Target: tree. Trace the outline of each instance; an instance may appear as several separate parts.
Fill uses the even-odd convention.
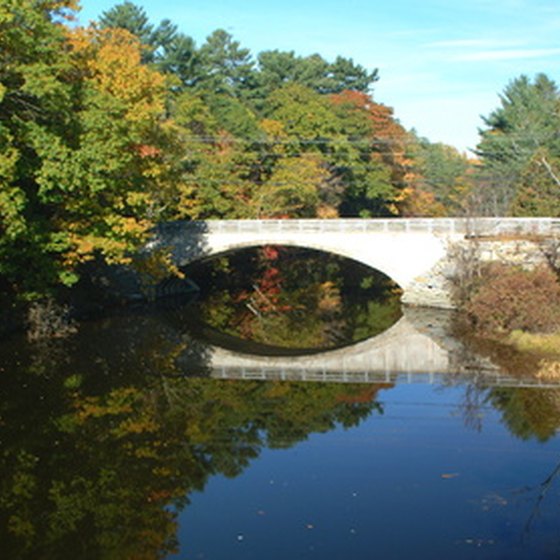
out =
[[[68,81],[71,65],[66,46],[65,28],[61,22],[72,16],[76,4],[72,1],[40,1],[24,0],[20,2],[3,2],[0,8],[0,142],[2,147],[0,161],[0,277],[5,285],[20,292],[33,292],[46,283],[54,281],[61,272],[59,267],[54,266],[50,258],[53,240],[48,231],[51,209],[43,205],[36,178],[42,164],[40,155],[34,149],[33,138],[38,128],[57,136],[73,130],[71,97],[72,89]]]
[[[138,41],[125,30],[68,30],[56,19],[73,5],[60,2],[41,3],[25,1],[2,12],[1,55],[7,62],[2,68],[3,95],[0,104],[4,116],[0,136],[5,148],[0,165],[3,181],[0,200],[3,223],[0,244],[0,275],[21,295],[43,294],[58,284],[70,285],[76,282],[80,263],[96,258],[111,262],[129,262],[128,254],[141,243],[154,220],[164,218],[170,191],[176,184],[175,130],[165,121],[166,86],[164,77],[141,63],[141,50]]]
[[[374,401],[378,388],[355,384],[319,384],[280,382],[255,382],[237,383],[178,375],[185,345],[192,349],[192,341],[185,342],[185,330],[170,328],[169,322],[135,317],[133,329],[123,328],[122,321],[97,331],[97,343],[92,345],[90,336],[61,347],[61,362],[51,359],[43,372],[30,369],[39,352],[31,345],[7,356],[9,373],[0,388],[0,438],[3,443],[0,465],[0,537],[3,555],[15,560],[38,558],[161,558],[177,551],[176,516],[188,504],[191,492],[202,489],[212,475],[237,476],[267,447],[289,447],[315,431],[323,433],[336,425],[353,426],[382,406]],[[71,376],[65,371],[68,357],[74,365]],[[99,375],[100,371],[113,371],[116,375]]]
[[[417,175],[416,190],[420,191],[433,198],[434,205],[439,203],[441,214],[453,216],[464,215],[468,210],[468,198],[473,186],[472,175],[474,166],[465,155],[458,152],[454,147],[439,143],[431,143],[427,139],[411,137],[411,147],[414,171]]]
[[[377,70],[369,72],[361,66],[356,64],[350,59],[338,56],[334,63],[329,63],[316,53],[306,57],[297,57],[293,51],[286,52],[274,50],[261,52],[258,56],[257,88],[258,94],[253,96],[258,99],[267,96],[276,89],[290,83],[300,84],[322,94],[339,93],[345,90],[352,90],[367,93],[374,82],[378,79]]]
[[[320,200],[319,193],[322,185],[328,176],[328,172],[323,161],[316,155],[307,154],[300,157],[284,158],[277,163],[270,177],[258,190],[254,198],[256,206],[257,217],[279,217],[284,216],[305,218],[316,216]]]
[[[370,93],[372,86],[379,78],[377,68],[369,72],[360,65],[355,63],[350,59],[338,56],[330,66],[329,70],[334,86],[330,91],[324,93],[340,93],[346,90],[356,91],[366,94]]]
[[[560,173],[556,166],[556,159],[560,152],[558,129],[560,121],[560,93],[556,84],[544,74],[538,74],[533,82],[526,76],[521,76],[508,84],[500,98],[501,105],[483,120],[488,129],[481,131],[481,140],[476,150],[483,162],[481,180],[483,184],[487,210],[500,216],[512,212],[512,204],[517,195],[522,177],[537,161],[536,154],[549,184],[558,186]]]
[[[518,187],[511,205],[511,214],[515,216],[547,216],[560,217],[560,177],[556,174],[560,169],[560,153],[555,153],[545,147],[540,147],[534,154],[520,174]]]
[[[116,5],[108,11],[102,13],[99,19],[100,29],[115,28],[125,29],[138,38],[142,44],[150,48],[145,50],[144,57],[149,60],[153,55],[155,34],[153,25],[149,23],[148,17],[144,9],[127,0],[127,1]]]
[[[406,193],[406,189],[409,185],[409,175],[410,161],[406,154],[408,137],[403,127],[394,119],[392,109],[373,101],[369,94],[353,91],[344,91],[339,94],[331,96],[331,101],[341,122],[345,133],[348,137],[346,163],[341,165],[341,170],[344,181],[348,186],[340,211],[345,215],[359,215],[365,217],[399,214],[399,205]]]
[[[99,21],[101,29],[121,28],[126,30],[137,37],[143,46],[142,55],[142,61],[154,64],[159,71],[173,75],[178,81],[181,87],[194,85],[200,76],[199,59],[196,47],[192,38],[179,32],[176,25],[165,19],[161,21],[157,27],[150,23],[147,15],[144,9],[127,0],[121,4],[115,6],[101,15]]]
[[[198,84],[199,89],[207,92],[219,94],[226,94],[236,97],[240,97],[243,91],[251,87],[254,69],[254,65],[249,49],[241,48],[239,42],[234,40],[232,36],[223,29],[218,29],[208,36],[205,43],[200,47],[201,73],[201,78]]]

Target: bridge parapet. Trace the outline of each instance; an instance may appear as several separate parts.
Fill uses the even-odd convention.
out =
[[[214,220],[183,222],[165,225],[162,227],[179,227],[191,230],[212,233],[257,233],[261,232],[312,233],[423,233],[475,236],[488,236],[506,234],[532,234],[545,235],[560,234],[560,219],[550,218],[403,218],[368,219],[349,218],[345,219],[298,219],[232,220]]]

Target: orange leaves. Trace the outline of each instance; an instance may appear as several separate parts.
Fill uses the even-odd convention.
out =
[[[141,158],[149,158],[156,157],[162,154],[162,152],[159,148],[149,145],[143,144],[134,147],[135,150]]]
[[[445,217],[447,213],[446,209],[441,203],[437,201],[433,193],[427,192],[417,188],[407,188],[403,190],[403,197],[399,204],[399,208],[403,216],[428,217]]]

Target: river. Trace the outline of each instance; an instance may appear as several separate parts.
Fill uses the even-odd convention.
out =
[[[398,286],[356,264],[311,253],[273,248],[243,252],[187,271],[202,289],[196,298],[171,299],[84,322],[74,335],[31,342],[17,334],[0,342],[1,403],[0,416],[0,540],[5,558],[176,558],[223,560],[245,559],[494,558],[553,558],[560,553],[558,526],[560,450],[560,386],[535,377],[535,361],[481,341],[458,335],[451,313],[400,307]]]

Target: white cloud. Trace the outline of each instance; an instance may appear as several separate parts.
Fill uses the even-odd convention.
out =
[[[433,42],[426,45],[429,48],[449,48],[453,49],[476,48],[492,49],[519,46],[523,44],[518,41],[510,41],[495,39],[482,39],[479,38],[475,39],[465,39],[445,40]]]
[[[511,60],[528,59],[545,58],[560,55],[560,48],[534,49],[507,49],[485,50],[451,55],[450,60],[460,62],[473,62],[492,61]]]

